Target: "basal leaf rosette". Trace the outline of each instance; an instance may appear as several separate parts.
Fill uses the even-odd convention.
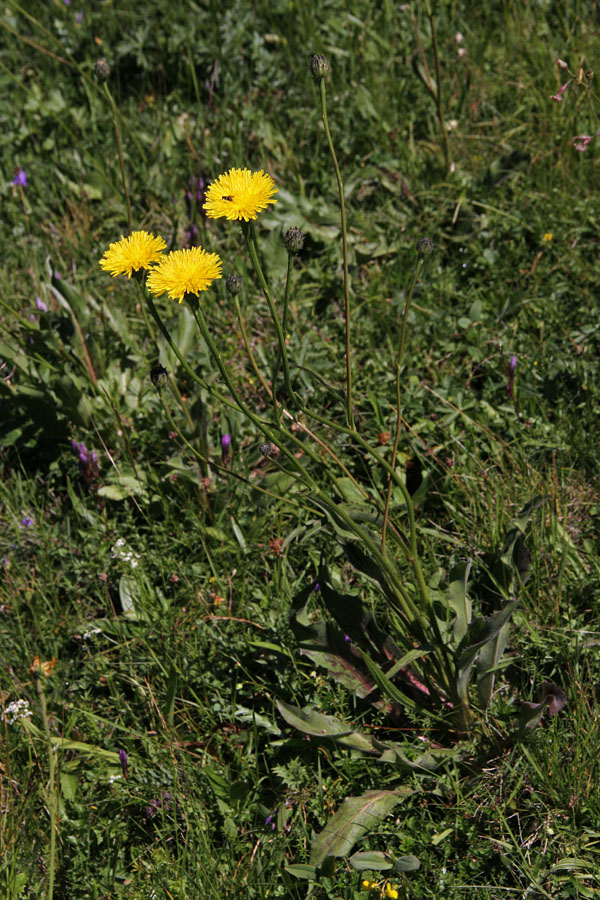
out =
[[[111,244],[99,262],[102,269],[109,272],[114,277],[121,275],[127,275],[130,279],[132,274],[142,269],[148,269],[154,263],[158,262],[162,258],[162,253],[166,248],[166,243],[162,237],[153,235],[145,231],[133,231],[128,237],[121,236],[120,240]]]
[[[147,286],[151,293],[157,296],[166,292],[171,299],[176,299],[181,303],[186,295],[196,295],[208,289],[213,280],[221,278],[221,272],[222,262],[218,254],[209,253],[199,246],[190,249],[176,250],[162,257],[159,263],[151,269],[147,279]]]
[[[277,201],[272,195],[278,191],[271,176],[262,171],[252,172],[248,169],[232,168],[210,184],[206,192],[206,201],[203,206],[208,218],[225,218],[229,220],[255,220],[258,213]]]

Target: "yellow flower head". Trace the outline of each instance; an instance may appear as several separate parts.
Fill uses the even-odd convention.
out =
[[[200,247],[195,247],[191,249],[176,250],[161,258],[159,264],[150,271],[147,280],[147,285],[152,294],[159,295],[167,292],[170,298],[176,299],[181,303],[187,293],[195,295],[208,288],[213,280],[221,277],[221,271],[222,261],[216,253],[208,253]]]
[[[544,234],[542,238],[542,242],[547,243],[551,242],[553,239],[553,234],[548,232]]]
[[[29,668],[29,672],[33,675],[48,677],[51,673],[56,664],[56,659],[54,656],[51,660],[45,661],[41,661],[38,655],[36,655]]]
[[[365,879],[361,882],[361,886],[363,890],[373,891],[377,890],[379,886],[375,880]]]
[[[226,173],[218,177],[208,188],[206,192],[206,201],[203,207],[209,218],[226,218],[230,220],[240,220],[249,221],[257,218],[257,213],[265,209],[268,204],[273,204],[277,202],[272,195],[278,190],[272,178],[262,170],[255,172],[245,169],[232,168]]]
[[[101,259],[100,265],[103,270],[110,272],[113,277],[120,275],[127,275],[130,279],[132,272],[142,269],[148,269],[150,265],[160,259],[163,251],[166,247],[166,243],[162,237],[157,237],[145,231],[134,231],[127,237],[121,237],[120,241],[112,243]]]
[[[385,892],[387,898],[390,898],[390,900],[397,900],[398,896],[397,884],[393,888],[388,881],[388,883],[386,883]]]

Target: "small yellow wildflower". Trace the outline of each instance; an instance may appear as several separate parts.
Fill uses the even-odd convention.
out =
[[[45,661],[41,661],[38,655],[36,655],[31,664],[29,670],[30,674],[35,675],[40,675],[45,677],[49,676],[56,664],[56,659],[54,656],[51,660]]]
[[[176,250],[161,258],[160,263],[150,271],[147,280],[147,286],[153,294],[160,295],[166,292],[171,299],[176,299],[181,303],[186,294],[196,295],[200,292],[208,289],[213,280],[220,278],[222,262],[218,254],[209,253],[200,247],[195,247],[190,249]]]
[[[544,234],[542,238],[542,242],[547,243],[551,242],[553,239],[553,234],[549,232],[548,232]]]
[[[391,886],[389,882],[385,885],[385,894],[387,898],[390,898],[390,900],[397,900],[398,894],[397,885]]]
[[[162,237],[157,237],[145,231],[134,231],[127,237],[121,237],[120,241],[112,243],[101,259],[100,265],[103,270],[110,272],[113,277],[120,275],[126,275],[130,278],[133,272],[142,269],[147,269],[161,258],[162,252],[166,247],[166,243]]]
[[[225,218],[229,220],[240,220],[249,221],[257,218],[257,213],[265,209],[268,204],[273,204],[277,202],[272,195],[278,190],[272,178],[262,170],[255,172],[245,169],[232,168],[228,172],[221,175],[209,186],[206,192],[206,201],[203,206],[209,218]]]
[[[365,879],[361,882],[361,886],[363,890],[373,891],[378,889],[378,885],[376,881]]]

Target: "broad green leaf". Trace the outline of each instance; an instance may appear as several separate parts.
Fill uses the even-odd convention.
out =
[[[347,856],[356,842],[374,829],[381,820],[386,817],[399,802],[416,792],[412,789],[404,787],[395,791],[375,790],[369,791],[359,797],[347,798],[341,805],[323,829],[314,839],[311,846],[310,865],[320,866],[328,857],[340,857]]]
[[[418,858],[413,855],[408,855],[397,858],[392,869],[394,874],[403,872],[414,871],[420,868],[420,862]]]
[[[456,613],[453,628],[453,635],[456,647],[465,635],[471,622],[472,604],[467,594],[467,585],[472,563],[469,561],[461,563],[454,567],[449,577],[449,583],[446,594],[447,604]]]
[[[468,688],[472,669],[481,648],[489,642],[494,640],[498,633],[508,621],[518,605],[519,601],[515,600],[506,604],[504,608],[487,619],[478,618],[472,621],[466,636],[475,638],[474,642],[468,646],[460,653],[457,663],[456,689],[459,697],[465,704],[468,700]]]
[[[348,861],[353,868],[360,871],[364,870],[383,871],[393,868],[394,862],[388,853],[380,851],[358,851],[351,856]]]
[[[485,710],[490,702],[495,680],[495,671],[503,655],[507,645],[510,628],[510,623],[506,622],[495,636],[486,643],[481,649],[477,661],[477,690],[480,706]]]
[[[285,871],[292,876],[302,879],[315,880],[317,876],[316,868],[314,865],[298,864],[286,867],[285,866]]]
[[[120,577],[119,586],[119,594],[123,615],[127,618],[134,621],[138,619],[134,598],[134,596],[137,592],[137,584],[134,579],[124,575]]]

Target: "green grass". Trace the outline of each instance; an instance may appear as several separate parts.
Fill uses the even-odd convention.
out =
[[[350,853],[369,850],[419,858],[420,868],[388,877],[403,897],[592,899],[599,892],[600,796],[598,785],[598,566],[600,497],[596,483],[600,412],[597,149],[573,150],[573,136],[597,133],[599,104],[591,77],[600,46],[596,17],[588,3],[434,4],[433,13],[440,72],[442,129],[430,88],[437,75],[426,4],[314,3],[104,3],[79,17],[76,2],[18,5],[10,0],[0,17],[3,227],[0,233],[0,708],[25,699],[32,714],[25,724],[0,718],[0,898],[49,897],[84,900],[172,898],[367,898]],[[323,593],[309,591],[325,565],[341,595],[361,597],[386,635],[394,631],[395,615],[368,577],[346,555],[321,507],[281,473],[281,456],[260,455],[261,431],[210,391],[226,392],[188,310],[162,299],[156,302],[188,364],[211,388],[200,388],[183,370],[148,317],[133,281],[110,278],[97,264],[109,244],[133,227],[165,236],[169,249],[186,246],[186,229],[244,280],[241,305],[250,344],[260,369],[269,374],[276,338],[237,227],[205,218],[192,186],[235,166],[266,169],[278,182],[278,201],[256,220],[264,268],[277,298],[283,293],[286,255],[280,236],[292,224],[306,232],[306,246],[294,264],[288,343],[293,385],[310,410],[344,421],[344,330],[341,245],[337,191],[307,57],[322,52],[333,64],[327,88],[329,125],[347,190],[355,414],[359,434],[389,460],[396,418],[395,363],[417,239],[429,236],[435,245],[414,291],[401,385],[399,465],[415,502],[421,559],[428,585],[439,590],[455,565],[471,560],[474,610],[486,617],[499,597],[488,575],[512,519],[536,495],[547,499],[532,517],[514,590],[519,600],[489,709],[477,711],[471,734],[458,734],[448,715],[409,706],[392,717],[329,678],[328,669],[298,649],[323,612]],[[432,773],[371,759],[330,739],[296,731],[280,716],[277,701],[336,717],[354,731],[401,745],[411,760],[427,748],[449,752]],[[303,879],[315,839],[348,797],[403,788],[413,790],[346,852]],[[246,354],[224,278],[203,296],[203,310],[239,392],[257,416],[268,417],[268,402]],[[352,440],[310,422],[370,496],[387,487],[386,475]],[[524,736],[517,731],[522,702],[538,703],[545,682],[565,691],[567,706]],[[326,455],[297,432],[309,476],[331,495]],[[173,377],[162,395],[174,421],[170,422],[148,374],[160,359]],[[98,454],[98,470],[79,466],[72,439]],[[549,99],[570,76],[554,63],[559,56],[576,76],[559,103]],[[92,72],[101,55],[112,65],[106,91]],[[35,656],[57,662],[47,679],[30,672]],[[517,358],[513,397],[506,390],[511,357]],[[306,623],[297,618],[303,590],[310,602]],[[50,845],[52,806],[57,817],[55,860]],[[231,433],[231,454],[223,461],[220,439]],[[392,494],[393,513],[402,522],[402,497]],[[26,188],[11,183],[20,167],[27,172]],[[118,751],[127,752],[127,778]]]

